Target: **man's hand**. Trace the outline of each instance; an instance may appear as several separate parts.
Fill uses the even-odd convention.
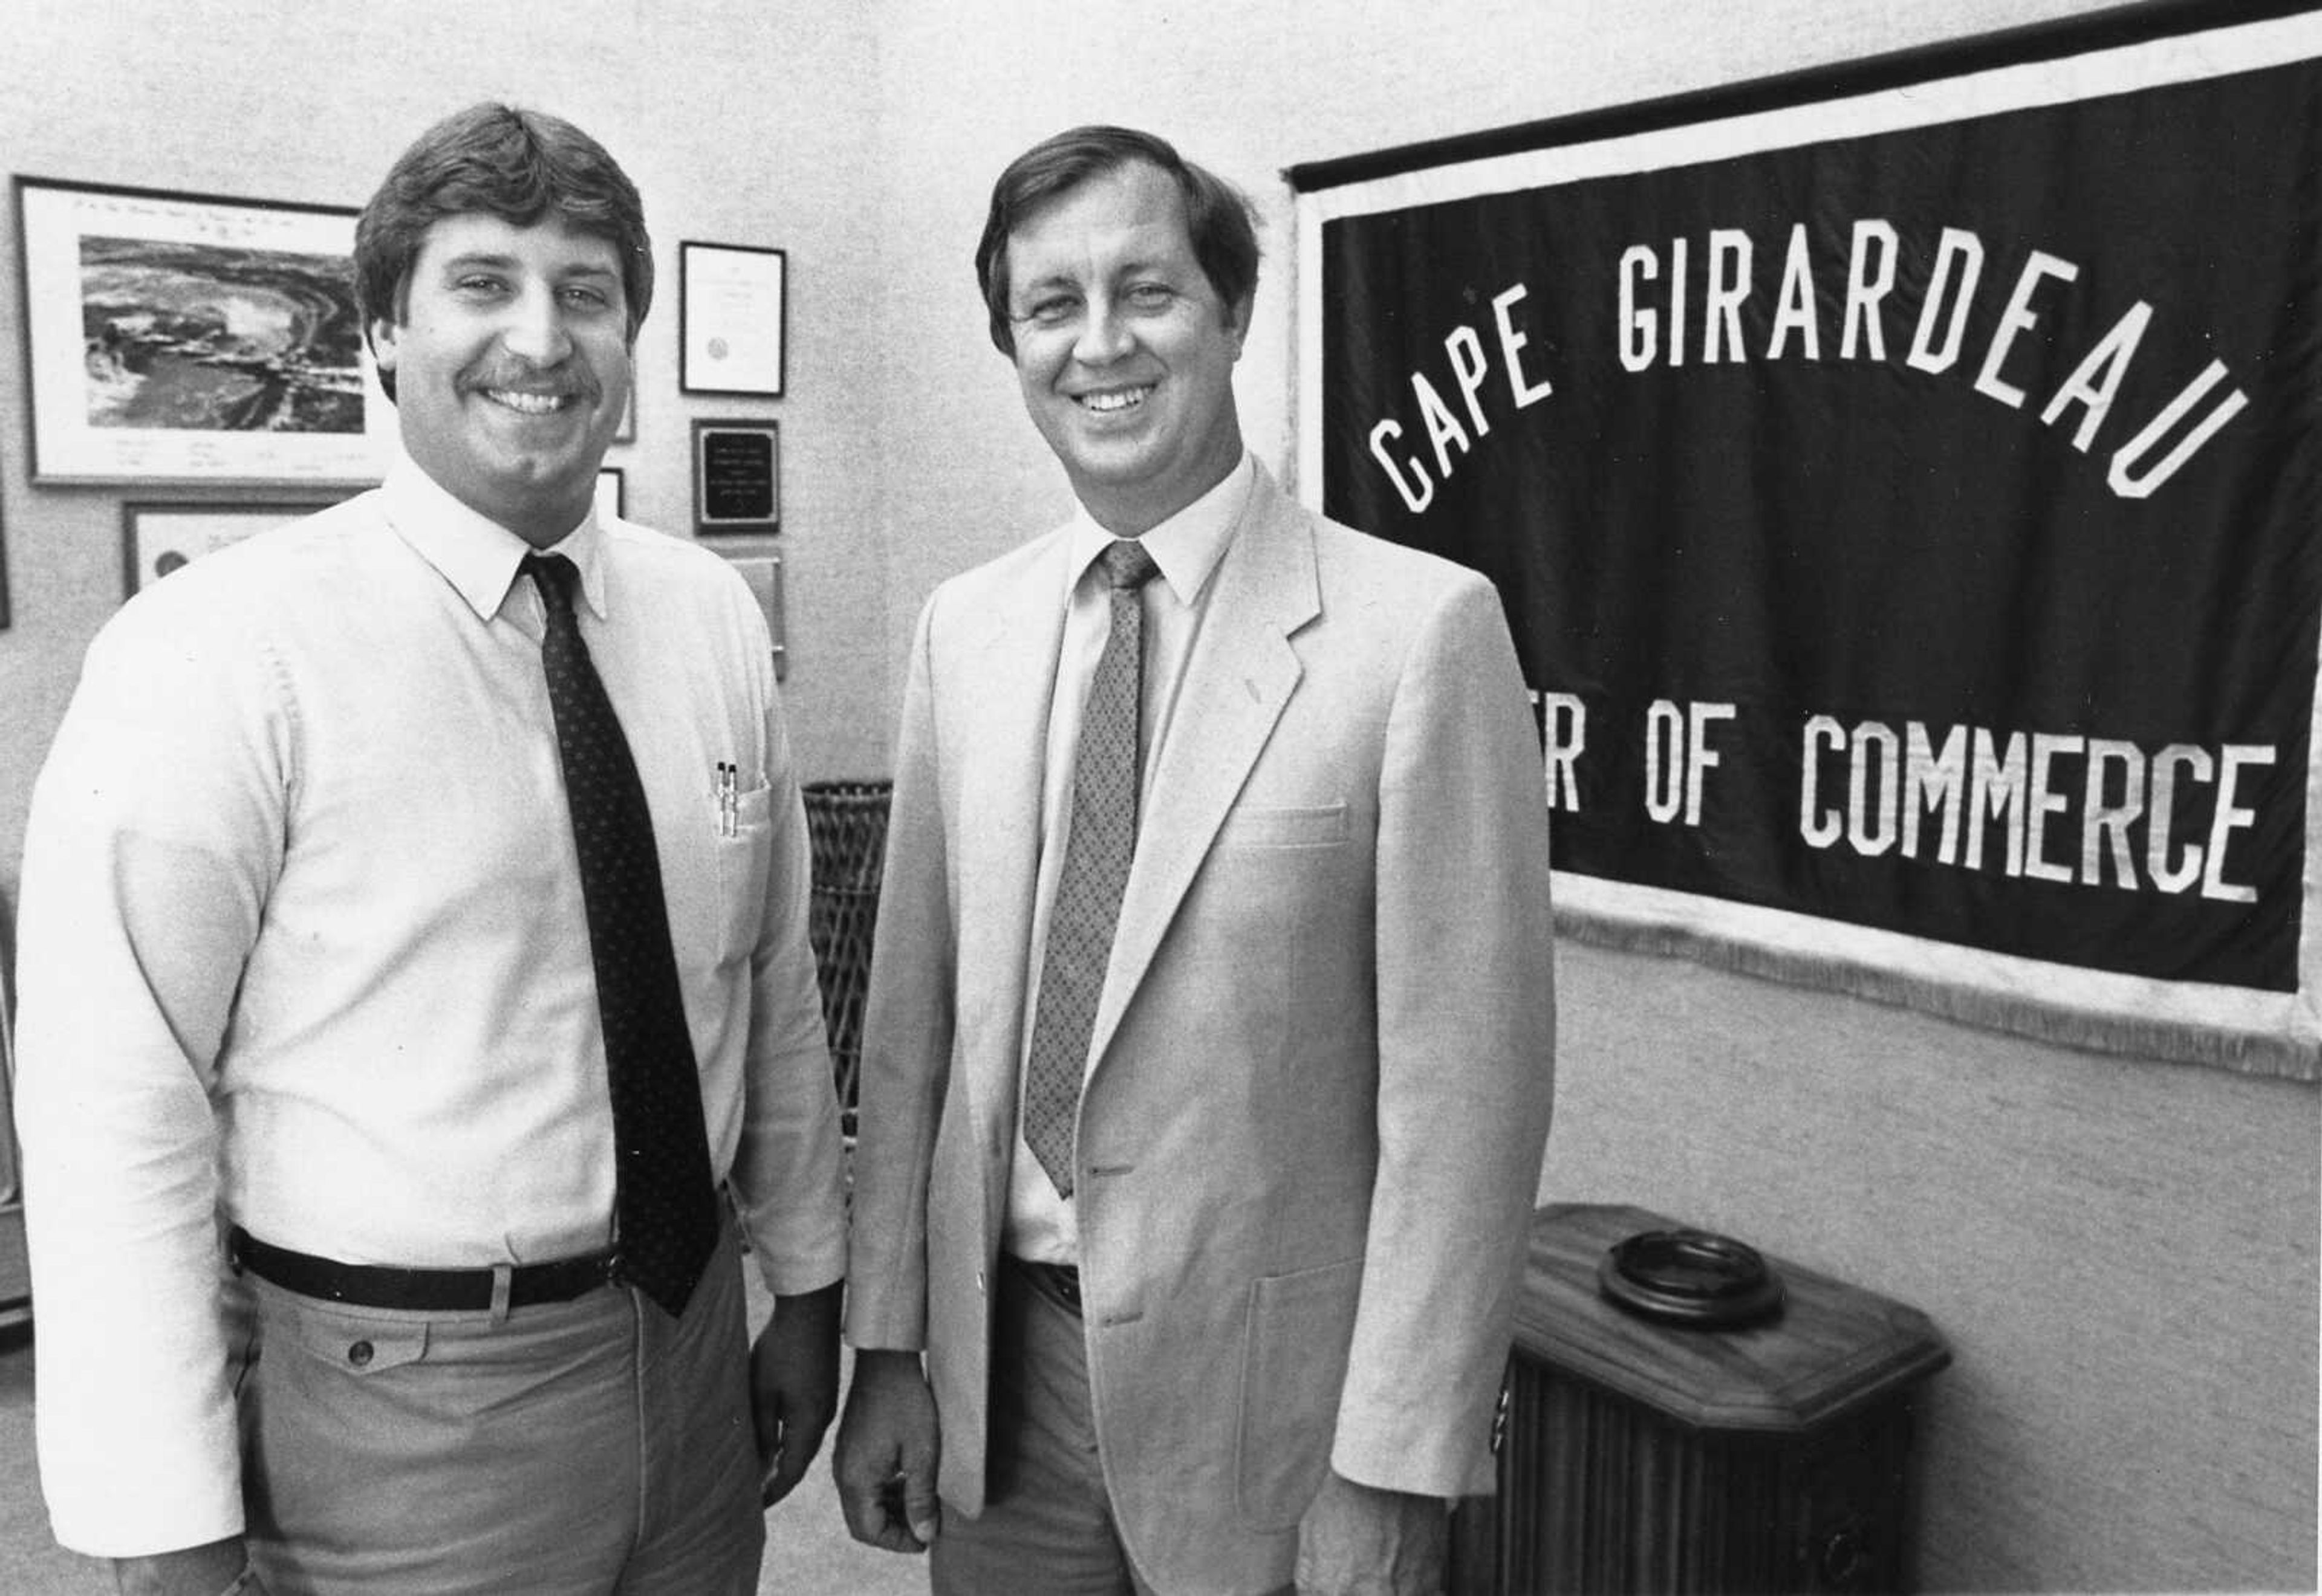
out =
[[[234,1537],[197,1546],[164,1554],[112,1560],[117,1590],[123,1596],[264,1596],[265,1589],[249,1565],[242,1537]]]
[[[786,1496],[805,1474],[836,1410],[842,1281],[814,1292],[775,1298],[772,1316],[752,1349],[750,1363],[752,1415],[762,1482],[762,1505],[770,1507]]]
[[[1333,1470],[1301,1522],[1295,1582],[1297,1596],[1440,1596],[1447,1578],[1449,1505],[1441,1499],[1380,1490],[1347,1480]]]
[[[915,1352],[858,1351],[855,1370],[835,1449],[834,1468],[845,1521],[856,1541],[891,1551],[919,1554],[937,1537],[940,1520],[936,1488],[939,1440],[936,1408]]]

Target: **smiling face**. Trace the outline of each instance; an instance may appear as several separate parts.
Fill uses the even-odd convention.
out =
[[[1015,362],[1028,413],[1067,472],[1076,496],[1096,521],[1117,536],[1138,536],[1217,486],[1239,462],[1243,446],[1230,380],[1247,332],[1248,305],[1224,305],[1195,259],[1179,190],[1171,178],[1149,164],[1134,162],[1082,182],[1032,213],[1008,238],[1006,261]]]
[[[431,224],[405,283],[399,322],[380,319],[370,329],[379,365],[394,373],[402,442],[416,463],[455,497],[540,548],[553,543],[582,521],[592,501],[597,472],[631,388],[631,351],[619,260],[613,243],[553,218],[522,228],[487,213],[446,215]]]

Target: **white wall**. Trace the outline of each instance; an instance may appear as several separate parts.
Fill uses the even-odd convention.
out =
[[[969,262],[992,177],[1025,144],[1077,121],[1149,125],[1249,189],[1265,212],[1270,262],[1239,388],[1253,445],[1277,470],[1290,458],[1289,165],[1773,74],[2097,9],[2090,0],[1167,0],[1138,5],[958,0],[570,0],[557,7],[210,0],[173,7],[17,0],[8,8],[0,168],[61,178],[358,205],[401,144],[442,110],[491,94],[568,114],[604,139],[641,183],[666,277],[642,346],[638,441],[617,450],[636,515],[677,529],[688,515],[687,418],[739,413],[782,420],[795,733],[810,777],[883,771],[904,641],[934,582],[1065,514],[1066,492],[986,336]],[[1958,1360],[1932,1387],[1923,1574],[1929,1588],[1967,1590],[2313,1589],[2322,1124],[2312,1088],[2065,1051],[1674,962],[1561,948],[1565,1024],[1545,1198],[1629,1202],[1733,1234],[1925,1309]],[[21,310],[11,267],[0,312],[0,521],[15,618],[0,638],[0,891],[13,891],[25,795],[90,634],[119,600],[119,490],[32,488],[25,479]],[[675,245],[684,237],[786,247],[792,281],[789,397],[768,404],[676,394]],[[0,217],[0,258],[14,259],[14,214]]]

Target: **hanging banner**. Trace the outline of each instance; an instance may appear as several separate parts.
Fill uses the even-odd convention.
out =
[[[2310,816],[2322,590],[2322,20],[2309,14],[1313,189],[1300,196],[1300,490],[1334,517],[1481,569],[1499,585],[1540,713],[1564,924],[1581,936],[1695,954],[2075,1044],[2315,1079],[2322,1054]]]

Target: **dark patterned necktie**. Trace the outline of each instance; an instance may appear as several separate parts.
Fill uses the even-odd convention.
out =
[[[547,621],[542,653],[575,838],[608,1072],[617,1157],[617,1277],[645,1292],[674,1316],[681,1313],[715,1245],[718,1221],[697,1067],[683,1008],[646,797],[618,721],[577,627],[572,596],[578,570],[562,556],[535,556],[523,562],[544,600]]]
[[[1142,645],[1142,587],[1157,570],[1149,554],[1134,540],[1118,540],[1101,557],[1111,584],[1111,628],[1085,700],[1072,793],[1066,851],[1052,907],[1027,1072],[1022,1119],[1025,1140],[1062,1196],[1072,1196],[1074,1127],[1092,1028],[1135,844],[1138,802]]]

